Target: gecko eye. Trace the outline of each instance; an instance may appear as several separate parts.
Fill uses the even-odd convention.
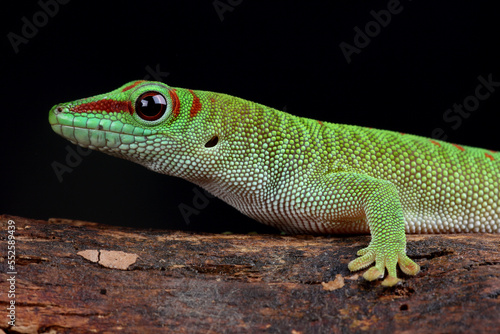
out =
[[[166,100],[164,96],[156,92],[146,92],[139,96],[136,102],[135,110],[140,118],[147,121],[154,121],[160,119],[164,115],[167,108],[167,104]]]

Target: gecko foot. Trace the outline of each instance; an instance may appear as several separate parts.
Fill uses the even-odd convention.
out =
[[[375,266],[366,271],[363,276],[366,280],[370,281],[385,277],[384,276],[386,267],[388,271],[388,276],[383,280],[382,285],[385,286],[393,286],[402,281],[397,277],[396,270],[396,265],[398,264],[403,272],[409,275],[416,275],[420,269],[419,265],[412,261],[406,254],[404,249],[397,251],[389,251],[395,248],[388,247],[382,250],[378,247],[371,245],[357,252],[360,257],[352,261],[348,264],[348,268],[352,271],[356,271],[367,267],[375,262]]]

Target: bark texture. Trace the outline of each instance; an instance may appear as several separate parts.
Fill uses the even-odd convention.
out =
[[[54,219],[46,221],[3,215],[0,220],[0,333],[120,333],[174,332],[179,333],[363,333],[367,332],[402,333],[494,333],[500,326],[500,234],[422,235],[408,235],[408,255],[423,267],[416,277],[408,277],[399,272],[405,281],[394,288],[384,288],[378,282],[365,282],[359,273],[348,272],[347,263],[354,258],[357,251],[369,244],[369,236],[341,237],[261,235],[225,235],[190,233],[177,231],[133,229],[72,220]],[[16,274],[11,276],[7,253],[9,220],[15,222]],[[8,326],[9,304],[15,299],[15,326]],[[15,298],[9,298],[10,280],[15,275]]]

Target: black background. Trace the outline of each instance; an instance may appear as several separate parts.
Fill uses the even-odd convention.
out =
[[[66,147],[76,147],[53,133],[48,122],[48,111],[55,104],[110,91],[129,81],[144,78],[151,68],[170,73],[160,79],[169,85],[231,94],[295,114],[327,121],[388,129],[431,137],[434,129],[442,127],[451,142],[500,150],[499,120],[500,89],[491,95],[456,130],[443,120],[444,112],[474,93],[480,75],[500,81],[499,23],[500,15],[491,1],[401,1],[402,12],[391,17],[391,21],[348,64],[339,46],[342,41],[353,45],[356,26],[362,29],[373,18],[369,11],[386,9],[389,1],[344,1],[332,4],[328,1],[218,1],[229,4],[230,9],[218,14],[213,1],[160,1],[114,2],[73,0],[59,7],[27,42],[19,45],[17,54],[8,38],[10,32],[22,36],[23,16],[32,23],[42,9],[38,1],[10,2],[2,8],[3,35],[1,71],[2,75],[1,160],[2,194],[0,212],[36,218],[63,217],[118,225],[204,231],[270,231],[216,199],[211,199],[206,207],[186,222],[178,208],[181,203],[192,206],[194,186],[186,181],[154,173],[138,165],[95,152],[83,157],[81,162],[59,181],[52,167],[54,160],[65,165]]]

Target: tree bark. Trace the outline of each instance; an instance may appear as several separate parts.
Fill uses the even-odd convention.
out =
[[[3,215],[0,219],[0,333],[54,333],[118,332],[131,333],[165,332],[190,333],[362,333],[373,331],[385,333],[494,333],[500,326],[500,234],[408,235],[408,255],[423,268],[417,276],[409,277],[399,272],[405,282],[393,288],[383,288],[379,282],[365,282],[359,273],[350,273],[346,264],[356,257],[355,253],[369,243],[369,236],[330,237],[322,236],[242,235],[205,234],[163,230],[134,229],[73,220],[53,219],[46,221]],[[15,266],[9,266],[7,245],[15,245]],[[15,300],[15,326],[9,325],[10,305]]]

